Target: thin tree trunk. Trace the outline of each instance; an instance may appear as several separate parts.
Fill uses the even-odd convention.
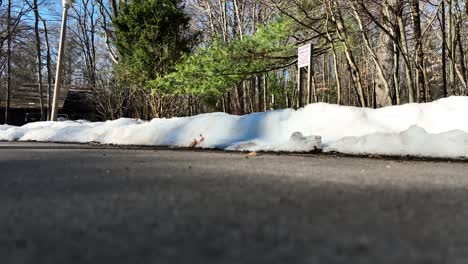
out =
[[[327,12],[326,24],[325,27],[327,37],[329,42],[330,42],[330,46],[332,51],[333,57],[334,75],[335,79],[337,96],[336,104],[340,105],[343,103],[342,100],[341,89],[342,91],[341,84],[341,80],[339,72],[336,49],[334,42],[334,40],[332,39],[328,29],[328,25],[329,17]]]
[[[393,55],[394,60],[393,61],[393,77],[395,93],[395,101],[397,105],[400,105],[401,103],[400,85],[399,72],[400,53],[398,49],[396,42],[393,46],[394,46]]]
[[[259,112],[260,110],[260,79],[259,75],[256,75],[253,80],[254,84],[253,83],[254,89],[254,110],[255,112]]]
[[[309,98],[310,103],[317,103],[318,101],[318,95],[316,81],[315,71],[312,70],[312,74],[310,79],[311,82],[310,87],[311,85],[311,90],[312,96],[310,97]],[[314,67],[310,67],[312,68]]]
[[[427,102],[426,91],[426,86],[424,70],[424,54],[422,46],[422,39],[421,20],[420,13],[419,0],[412,0],[411,5],[412,21],[413,27],[413,31],[415,43],[415,53],[416,75],[416,84],[417,90],[419,94],[419,102]]]
[[[35,31],[36,48],[37,62],[37,67],[38,87],[39,97],[40,107],[41,117],[41,121],[45,121],[47,116],[46,113],[44,105],[43,91],[42,78],[42,62],[41,47],[41,43],[39,31],[39,12],[38,7],[37,0],[33,0],[33,7],[35,19],[34,27]]]
[[[8,0],[7,7],[7,76],[6,93],[5,112],[4,123],[7,124],[9,123],[9,117],[11,98],[11,44],[12,40],[11,23],[11,9],[12,7],[11,0]]]
[[[456,81],[455,77],[456,71],[456,41],[454,35],[454,26],[453,11],[453,7],[452,0],[448,0],[448,6],[449,24],[448,35],[450,58],[450,89],[452,94],[455,94],[456,90]]]
[[[226,112],[232,114],[234,113],[234,110],[232,106],[231,93],[232,92],[226,92],[225,99],[226,97]]]
[[[248,107],[248,97],[247,86],[245,81],[243,81],[242,84],[242,101],[243,113],[246,114],[249,112]]]
[[[42,19],[44,29],[44,33],[46,48],[46,53],[47,51],[46,57],[47,77],[47,85],[48,83],[47,92],[47,106],[48,111],[47,115],[47,119],[50,120],[51,113],[52,97],[52,83],[51,56],[50,45],[48,35],[48,30],[47,28],[46,21]]]
[[[240,39],[241,40],[243,40],[243,33],[244,35],[243,28],[243,22],[241,18],[241,14],[240,13],[241,11],[239,7],[238,0],[234,0],[233,2],[234,4],[234,8],[235,14],[237,21],[238,31]]]
[[[239,86],[241,85],[237,85],[234,89],[233,94],[234,92],[234,101],[235,107],[234,107],[236,114],[246,114],[244,113],[243,112],[243,108],[241,102],[242,91],[242,87]]]
[[[376,95],[376,103],[377,107],[381,107],[391,105],[392,103],[391,97],[390,88],[381,63],[378,58],[376,54],[372,48],[368,37],[365,30],[361,19],[354,4],[351,1],[351,6],[353,10],[353,13],[355,17],[361,32],[362,37],[367,50],[370,54],[376,68],[378,77],[379,77],[379,82],[376,83],[375,91]],[[388,43],[384,43],[385,46]]]
[[[297,90],[298,94],[297,103],[297,108],[303,107],[304,105],[303,101],[304,93],[304,88],[302,74],[303,71],[302,68],[298,68],[297,73],[298,71],[297,80]]]
[[[460,6],[458,0],[456,0],[455,5],[456,14],[455,17],[455,40],[458,47],[460,62],[460,70],[456,72],[458,73],[459,72],[458,76],[464,87],[460,87],[459,95],[465,95],[468,91],[468,74],[466,65],[465,60],[465,51],[464,51],[462,39],[461,34],[461,29],[464,23]],[[468,7],[464,7],[467,8],[468,10]]]
[[[268,78],[266,74],[263,77],[263,110],[264,112],[268,111],[268,87],[267,78]]]
[[[343,104],[342,103],[342,98],[341,94],[342,92],[341,83],[341,79],[339,75],[339,71],[337,57],[336,51],[334,47],[334,44],[332,44],[333,62],[334,68],[334,72],[336,84],[337,99],[336,103],[339,105]]]
[[[225,93],[223,93],[221,101],[222,103],[222,110],[225,114],[227,112],[226,101]]]
[[[442,72],[443,92],[443,97],[447,97],[448,95],[447,75],[446,68],[447,68],[446,53],[447,46],[446,37],[447,33],[446,32],[446,18],[445,14],[446,10],[445,5],[445,0],[442,0],[441,18],[440,25],[441,23],[442,39]]]
[[[227,9],[226,2],[222,1],[225,3],[223,5],[221,1],[222,0],[218,0],[218,5],[220,10],[222,22],[222,34],[224,42],[227,43]]]
[[[91,38],[91,50],[92,60],[91,67],[92,65],[91,77],[91,81],[93,88],[96,88],[97,82],[96,73],[97,75],[96,68],[97,70],[96,63],[96,45],[95,41],[96,29],[96,23],[97,23],[94,17],[95,16],[94,9],[94,3],[92,6],[92,11],[89,16],[90,16],[91,26],[90,32]]]
[[[402,50],[405,67],[406,82],[408,91],[408,97],[409,103],[414,103],[415,101],[415,95],[413,78],[411,69],[411,65],[409,60],[408,45],[405,28],[402,15],[403,10],[400,10],[397,15],[397,22],[399,27],[400,35],[400,42]]]
[[[207,8],[206,12],[208,13],[209,22],[210,26],[210,29],[212,33],[216,32],[215,30],[214,21],[212,13],[212,9],[209,1],[204,2],[206,3],[206,8]]]
[[[310,63],[309,63],[307,79],[308,83],[307,100],[307,104],[316,103],[318,102],[317,91],[315,76],[315,71],[313,66],[314,64],[313,62],[314,54],[311,54]],[[323,70],[325,66],[325,56],[323,56]],[[325,82],[325,79],[322,80]]]
[[[355,86],[359,104],[362,107],[367,107],[366,97],[364,93],[364,90],[362,86],[362,79],[361,74],[355,60],[354,56],[347,39],[346,28],[345,28],[343,19],[341,15],[337,9],[337,15],[333,10],[333,8],[329,7],[329,11],[331,15],[332,19],[335,23],[337,27],[337,33],[338,37],[344,46],[345,53],[350,69],[352,78]],[[333,1],[334,5],[336,3]]]

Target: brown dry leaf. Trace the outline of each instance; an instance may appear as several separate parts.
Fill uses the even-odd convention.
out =
[[[253,157],[257,156],[257,152],[254,151],[249,153],[248,152],[247,157]]]
[[[189,146],[189,148],[194,148],[198,145],[198,141],[195,139],[194,138]]]
[[[203,136],[202,135],[201,133],[200,135],[200,139],[196,140],[198,139],[193,139],[190,145],[189,144],[189,148],[195,148],[199,145],[205,140]]]

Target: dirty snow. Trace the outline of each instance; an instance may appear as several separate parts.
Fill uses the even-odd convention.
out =
[[[114,121],[98,122],[76,121],[31,123],[20,127],[0,126],[0,140],[9,141],[34,141],[77,142],[81,143],[96,142],[104,144],[137,145],[171,146],[186,147],[194,144],[198,147],[256,151],[309,151],[322,148],[325,152],[333,151],[352,154],[407,155],[413,156],[455,158],[468,158],[468,97],[451,97],[424,104],[409,104],[378,109],[359,108],[320,103],[312,104],[298,110],[286,109],[240,116],[217,113],[204,114],[192,117],[157,119],[146,121],[122,118]]]

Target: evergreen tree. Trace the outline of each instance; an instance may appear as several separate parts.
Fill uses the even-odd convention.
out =
[[[146,82],[165,75],[169,73],[173,70],[176,63],[182,55],[189,52],[196,35],[189,33],[189,25],[190,19],[183,9],[182,0],[131,0],[126,3],[122,2],[120,9],[120,14],[114,21],[117,31],[117,40],[116,45],[119,52],[120,60],[118,67],[118,73],[121,80],[141,85],[145,85]]]
[[[218,97],[228,90],[240,83],[256,75],[260,75],[276,68],[281,68],[290,63],[296,56],[296,48],[290,41],[290,37],[294,29],[291,19],[280,19],[271,23],[265,27],[260,27],[254,35],[246,36],[241,40],[236,40],[227,44],[220,40],[215,40],[211,45],[201,48],[195,53],[185,57],[177,65],[174,72],[150,82],[150,85],[154,91],[172,94],[194,94],[205,97]]]

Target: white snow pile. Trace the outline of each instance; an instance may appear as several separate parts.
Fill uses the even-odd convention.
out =
[[[298,110],[289,109],[239,116],[217,113],[204,114],[192,117],[157,119],[146,121],[122,118],[114,121],[98,122],[76,121],[31,123],[20,127],[0,126],[0,141],[37,141],[115,144],[122,145],[141,145],[214,148],[233,150],[264,151],[290,151],[299,152],[320,149],[326,152],[333,151],[350,154],[367,154],[451,158],[468,158],[468,97],[451,97],[429,103],[421,104],[410,104],[374,109],[340,106],[322,103],[312,104]]]

